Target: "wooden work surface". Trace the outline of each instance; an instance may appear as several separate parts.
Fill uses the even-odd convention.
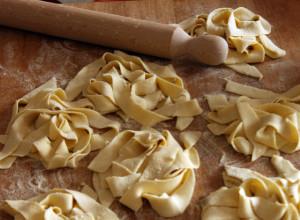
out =
[[[287,50],[287,56],[277,60],[266,60],[266,62],[257,66],[264,74],[264,79],[259,82],[254,79],[238,75],[231,70],[221,67],[211,67],[194,64],[178,62],[173,63],[178,73],[184,80],[186,86],[193,97],[197,97],[202,107],[207,108],[203,95],[210,93],[216,93],[223,90],[225,79],[228,79],[259,87],[270,89],[276,91],[284,91],[300,82],[300,21],[299,17],[300,7],[298,0],[251,0],[237,1],[209,0],[205,1],[195,0],[150,0],[146,1],[139,1],[85,4],[80,5],[81,7],[139,18],[168,23],[174,23],[200,12],[208,12],[215,8],[227,6],[233,7],[244,6],[265,17],[273,26],[271,38],[281,47]],[[0,133],[4,133],[10,117],[11,108],[16,99],[22,96],[55,75],[60,85],[64,86],[81,68],[103,54],[107,49],[95,46],[2,27],[0,29]],[[197,146],[201,161],[201,168],[197,170],[197,184],[191,204],[183,215],[179,216],[173,219],[200,219],[201,209],[199,205],[200,200],[210,192],[222,186],[222,177],[223,165],[227,164],[251,168],[268,175],[275,175],[274,171],[271,166],[268,158],[261,158],[255,162],[250,162],[250,158],[233,151],[223,137],[215,137],[206,129],[206,121],[199,115],[188,129],[202,131],[203,135]],[[25,199],[55,187],[65,187],[79,190],[82,182],[91,183],[91,173],[84,168],[94,155],[92,155],[82,161],[80,168],[74,169],[65,168],[51,171],[45,170],[39,162],[26,158],[19,159],[9,170],[0,170],[0,201],[7,199]],[[116,202],[111,206],[121,219],[161,219],[146,202],[142,209],[135,213]],[[300,168],[299,152],[285,156]],[[169,61],[153,58],[143,57],[147,60],[163,63],[168,63]],[[160,127],[173,129],[174,122],[163,123]],[[1,213],[0,220],[11,219]],[[129,128],[137,127],[133,123],[124,125]]]

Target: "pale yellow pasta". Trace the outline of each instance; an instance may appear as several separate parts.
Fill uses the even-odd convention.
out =
[[[162,121],[168,120],[177,117],[177,128],[182,130],[189,126],[194,116],[199,115],[202,111],[196,99],[191,99],[189,93],[184,87],[183,83],[180,77],[176,75],[175,71],[171,65],[167,66],[162,66],[152,63],[146,63],[139,58],[134,56],[130,56],[117,50],[115,53],[106,53],[99,59],[85,67],[81,70],[73,80],[71,80],[66,89],[67,96],[72,100],[81,94],[92,102],[99,113],[104,114],[116,112],[123,116],[132,118],[141,124],[146,127],[150,127]]]
[[[241,96],[228,99],[225,95],[207,95],[208,104],[211,110],[207,115],[209,121],[208,128],[216,135],[226,135],[228,141],[235,150],[246,155],[252,155],[252,160],[255,160],[261,156],[270,156],[277,154],[281,151],[287,153],[292,153],[300,149],[300,142],[299,115],[300,107],[299,103],[300,87],[299,85],[281,94],[274,93],[274,92],[245,85],[230,81],[228,81],[225,90]]]
[[[102,149],[88,167],[94,171],[93,184],[101,203],[107,206],[111,204],[115,197],[120,198],[119,201],[126,206],[135,211],[141,208],[143,203],[142,199],[147,199],[152,207],[160,216],[167,217],[172,217],[183,213],[190,202],[195,188],[195,178],[194,169],[198,168],[200,164],[198,153],[193,146],[201,136],[199,132],[188,131],[181,134],[181,138],[184,145],[184,148],[176,141],[168,131],[159,132],[152,129],[150,130],[134,131],[126,130],[118,134],[107,146]]]
[[[92,104],[87,100],[83,99],[72,102],[68,102],[65,92],[61,89],[56,87],[56,83],[55,79],[51,79],[50,81],[18,100],[14,106],[11,121],[8,127],[6,134],[2,136],[4,146],[0,153],[0,168],[5,169],[10,167],[17,157],[29,156],[40,160],[46,168],[51,169],[62,167],[76,167],[79,161],[93,150],[103,147],[119,130],[119,123],[106,118],[99,113],[91,109]],[[100,134],[94,133],[93,128],[106,130]]]
[[[207,15],[200,15],[187,19],[179,24],[190,36],[199,36],[205,34],[210,34],[222,36],[227,40],[229,48],[228,58],[224,62],[237,72],[242,74],[261,79],[262,75],[256,67],[247,65],[247,63],[256,63],[263,62],[265,58],[265,55],[275,59],[280,57],[285,56],[286,52],[275,45],[267,36],[267,35],[271,33],[271,26],[269,22],[262,17],[243,7],[240,7],[235,9],[229,8],[219,8],[214,10]],[[238,64],[243,64],[242,66]]]
[[[232,219],[237,220],[241,219],[248,220],[258,219],[263,220],[296,220],[300,218],[300,207],[299,209],[300,195],[299,191],[300,183],[300,171],[298,170],[288,161],[279,156],[272,156],[272,162],[280,177],[267,177],[249,169],[234,167],[229,166],[225,167],[224,178],[225,187],[223,187],[209,195],[203,204],[202,215],[202,220]]]
[[[263,78],[263,76],[261,72],[256,68],[253,66],[246,63],[241,63],[239,64],[228,64],[227,67],[228,67],[239,73],[256,78],[261,79]]]
[[[77,191],[65,189],[54,189],[49,192],[27,200],[6,200],[4,205],[3,205],[2,209],[14,217],[15,220],[117,220],[119,219],[115,213],[108,208],[103,206],[87,195],[83,193]]]

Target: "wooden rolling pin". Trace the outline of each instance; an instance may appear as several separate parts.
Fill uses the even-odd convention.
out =
[[[227,56],[228,46],[225,40],[217,36],[204,36],[196,38],[192,38],[180,28],[172,25],[163,24],[105,13],[88,10],[36,0],[0,0],[0,24],[8,26],[47,34],[101,45],[109,47],[132,51],[164,58],[177,58],[182,57],[210,65],[217,65],[223,63]]]

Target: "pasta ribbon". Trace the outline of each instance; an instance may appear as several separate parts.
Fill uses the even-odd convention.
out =
[[[183,213],[191,200],[195,186],[195,178],[194,169],[198,168],[200,164],[199,156],[197,151],[193,146],[198,140],[200,136],[199,132],[192,131],[184,132],[180,135],[183,145],[183,147],[176,141],[168,131],[159,132],[154,129],[138,131],[126,130],[118,134],[107,146],[103,148],[90,164],[89,168],[94,171],[93,184],[99,199],[102,204],[109,206],[115,197],[119,197],[121,203],[135,211],[139,210],[143,206],[142,198],[147,199],[153,208],[160,216],[167,217],[172,217]]]
[[[206,199],[203,206],[202,215],[202,220],[229,219],[237,219],[285,220],[290,219],[295,220],[300,218],[299,200],[300,172],[288,161],[279,156],[273,156],[272,161],[273,165],[279,174],[279,177],[267,177],[249,169],[234,167],[229,166],[225,167],[224,178],[225,187],[222,187],[218,190],[210,194]]]
[[[81,70],[73,80],[71,80],[66,89],[67,96],[72,100],[81,94],[92,102],[99,113],[104,114],[116,112],[123,116],[131,118],[146,127],[151,127],[160,122],[177,117],[176,127],[182,131],[191,123],[194,116],[201,114],[202,110],[199,105],[198,100],[190,98],[190,95],[184,87],[182,79],[176,75],[175,71],[171,65],[167,66],[162,66],[152,63],[146,63],[136,56],[131,56],[119,51],[112,53],[106,53],[99,59],[85,67]]]
[[[209,122],[208,127],[213,134],[218,135],[226,135],[228,141],[235,150],[246,155],[252,155],[252,160],[255,160],[261,156],[270,156],[277,154],[281,151],[285,153],[292,153],[300,149],[300,143],[299,139],[300,135],[299,125],[299,115],[300,107],[299,103],[300,91],[300,86],[298,85],[284,93],[278,94],[274,92],[245,85],[230,81],[228,81],[226,87],[226,91],[234,93],[241,96],[229,98],[224,95],[206,95],[211,112],[207,115]]]
[[[103,206],[87,195],[83,193],[77,191],[65,189],[54,189],[49,192],[35,197],[28,200],[6,200],[3,209],[17,220],[117,220],[119,219],[115,213],[108,208]]]

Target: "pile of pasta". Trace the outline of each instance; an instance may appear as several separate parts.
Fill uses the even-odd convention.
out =
[[[203,14],[190,18],[180,23],[179,26],[185,30],[190,36],[199,36],[205,34],[217,35],[223,37],[227,40],[229,48],[228,58],[224,61],[226,65],[236,71],[242,74],[261,79],[263,76],[259,70],[253,66],[247,64],[250,63],[259,63],[264,61],[266,55],[273,59],[285,56],[286,52],[274,44],[268,36],[271,32],[271,26],[269,22],[262,17],[243,7],[240,7],[235,9],[229,8],[219,8],[214,10],[207,15]]]
[[[299,103],[300,91],[300,84],[281,94],[276,93],[268,90],[260,89],[231,81],[227,81],[225,91],[233,93],[240,96],[234,96],[228,97],[222,94],[210,95],[206,95],[211,112],[208,113],[207,117],[209,121],[208,127],[213,134],[218,135],[226,135],[228,141],[235,150],[246,155],[252,155],[252,160],[255,160],[261,156],[270,156],[277,154],[281,151],[285,153],[292,153],[300,149],[300,140],[299,117],[300,107]]]
[[[195,116],[199,115],[202,111],[197,100],[191,98],[182,81],[171,65],[165,66],[143,62],[140,58],[118,51],[114,53],[106,53],[99,59],[83,68],[67,86],[65,90],[57,86],[55,77],[18,100],[13,107],[12,116],[5,135],[0,135],[0,143],[5,144],[0,153],[0,169],[8,169],[18,157],[29,156],[42,162],[47,169],[54,169],[64,167],[76,168],[80,161],[92,151],[101,150],[88,167],[94,171],[94,189],[85,187],[82,192],[97,199],[106,206],[110,206],[115,197],[121,197],[120,202],[133,210],[137,211],[142,205],[142,198],[147,199],[155,210],[162,216],[171,217],[182,213],[190,203],[195,188],[195,177],[194,170],[200,166],[199,155],[193,146],[200,137],[199,132],[183,132],[181,136],[183,148],[167,130],[160,132],[150,128],[160,122],[176,118],[176,128],[182,130],[188,127],[192,122]],[[84,195],[73,191],[61,189],[52,191],[45,195],[26,201],[7,201],[7,210],[19,219],[103,219],[113,219],[107,210]],[[126,121],[131,117],[144,127],[141,131],[125,130],[119,133],[120,123],[105,116],[110,113],[116,113]]]
[[[116,214],[109,209],[100,204],[93,199],[87,195],[77,191],[65,189],[54,189],[46,193],[38,196],[27,200],[5,200],[4,210],[16,219],[21,220],[68,220],[66,219],[75,220],[117,220],[119,219]]]
[[[300,214],[299,203],[300,171],[298,170],[288,161],[279,156],[273,156],[271,161],[275,169],[276,169],[280,177],[267,177],[250,169],[227,166],[223,177],[226,186],[210,194],[205,200],[203,204],[202,216],[201,220],[232,219],[254,219],[269,220],[300,219]]]
[[[200,162],[197,150],[193,147],[200,137],[200,133],[189,131],[181,133],[180,138],[183,145],[182,147],[167,130],[160,132],[152,129],[151,130],[135,131],[127,130],[120,133],[103,149],[99,153],[89,165],[89,169],[94,170],[93,185],[97,192],[100,202],[108,206],[111,204],[115,197],[120,197],[119,201],[126,206],[135,211],[139,210],[143,206],[142,198],[148,200],[153,209],[161,216],[166,217],[173,217],[182,213],[190,203],[195,187],[195,175],[194,170],[200,166]]]
[[[0,169],[9,168],[17,157],[29,156],[41,160],[46,168],[51,169],[62,167],[76,167],[81,159],[94,150],[103,148],[119,131],[120,124],[103,116],[108,113],[117,112],[124,118],[131,117],[146,127],[151,127],[159,122],[177,117],[176,127],[181,130],[186,128],[193,120],[194,116],[199,115],[202,111],[196,99],[191,99],[190,95],[184,87],[182,80],[176,74],[172,66],[162,66],[151,63],[145,63],[139,58],[118,51],[114,53],[106,53],[99,59],[83,68],[69,84],[65,90],[58,88],[54,78],[15,102],[13,109],[12,118],[5,135],[0,135],[0,141],[5,145],[0,154]],[[100,135],[98,130],[103,131]]]
[[[116,122],[104,117],[96,111],[92,110],[92,104],[86,99],[81,99],[73,102],[69,102],[64,91],[57,87],[56,79],[53,78],[47,82],[15,102],[13,109],[12,117],[7,130],[7,134],[1,136],[1,142],[3,142],[4,146],[0,153],[0,169],[8,169],[18,157],[22,157],[29,156],[40,160],[47,169],[52,169],[62,167],[76,167],[81,159],[87,155],[92,151],[100,148],[113,138],[119,130],[120,124]],[[104,130],[102,134],[94,132],[94,129]]]
[[[182,131],[190,125],[194,117],[202,113],[202,111],[197,100],[191,98],[189,93],[184,87],[183,81],[176,73],[171,65],[165,66],[158,65],[150,62],[146,63],[136,56],[131,56],[119,51],[115,51],[115,53],[106,53],[99,59],[82,69],[68,85],[66,88],[67,97],[71,100],[81,95],[89,99],[94,105],[96,110],[102,114],[116,112],[124,119],[132,118],[145,127],[151,127],[162,121],[168,120],[177,117],[176,128]]]

